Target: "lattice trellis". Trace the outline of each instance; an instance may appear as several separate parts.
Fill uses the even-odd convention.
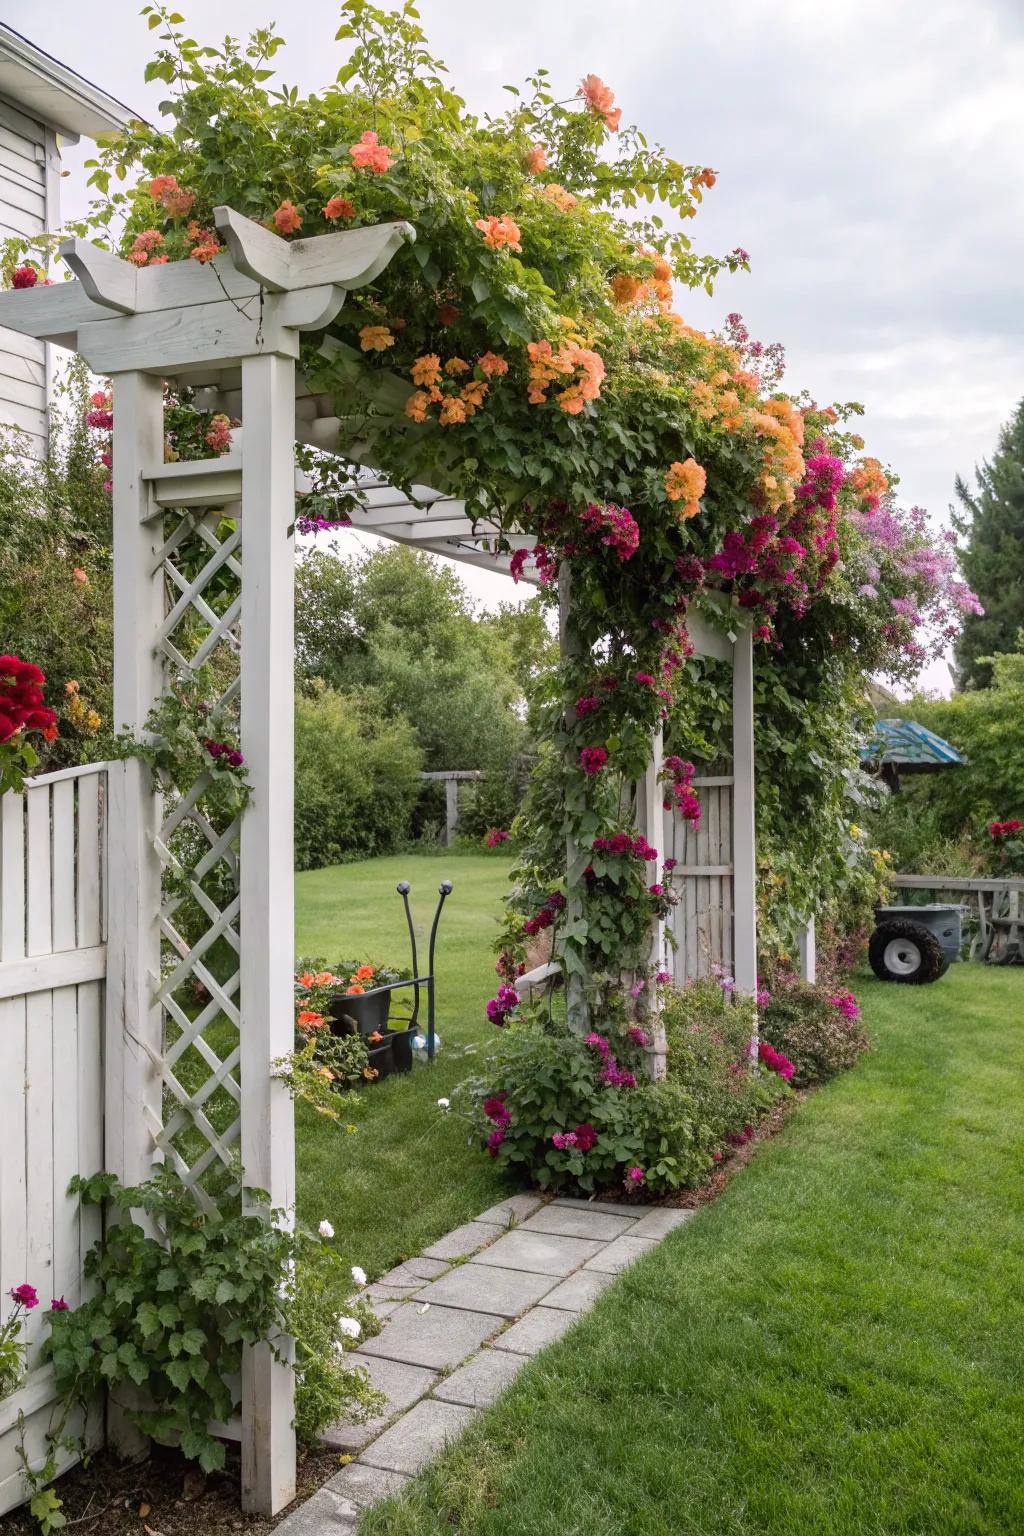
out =
[[[159,1063],[164,1090],[161,1116],[149,1112],[154,1144],[203,1203],[203,1178],[212,1167],[236,1164],[241,1125],[240,1049],[240,816],[225,820],[216,813],[213,774],[204,771],[184,794],[169,782],[162,785],[164,810],[155,844],[164,873],[160,916],[161,978],[154,997],[164,1013],[164,1049]],[[156,565],[163,578],[166,611],[156,642],[180,683],[214,678],[211,716],[236,720],[240,686],[241,535],[238,523],[216,512],[165,512],[165,537]]]

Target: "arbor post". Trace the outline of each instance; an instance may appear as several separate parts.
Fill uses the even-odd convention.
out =
[[[752,629],[746,624],[739,630],[734,646],[733,693],[733,848],[734,978],[739,991],[753,994],[757,987],[755,812],[753,661]]]
[[[643,779],[638,785],[638,805],[640,829],[651,845],[659,849],[659,855],[664,858],[662,846],[665,830],[665,817],[662,786],[659,781],[663,756],[663,728],[660,724],[653,735],[651,759]],[[652,991],[648,1019],[652,1040],[647,1052],[647,1066],[650,1077],[657,1082],[667,1076],[667,1041],[661,1014],[660,996],[656,989]],[[663,967],[665,955],[665,922],[659,918],[652,924],[649,966],[656,973]]]
[[[565,984],[567,1022],[571,1031],[581,1037],[587,1034],[589,1027],[589,1009],[584,975],[574,963],[569,951],[563,949],[563,968]],[[572,587],[569,563],[564,559],[560,562],[558,578],[559,606],[559,640],[560,658],[563,665],[579,657],[583,649],[571,615]],[[566,863],[567,877],[565,927],[570,930],[583,917],[581,860],[579,847],[570,836],[566,843]],[[574,702],[567,692],[565,703],[565,726],[567,734],[571,734],[574,721]]]
[[[241,1154],[245,1187],[265,1191],[271,1208],[290,1217],[295,1195],[294,1115],[286,1084],[271,1074],[271,1060],[285,1056],[293,1047],[294,887],[293,870],[293,810],[294,360],[278,354],[242,359],[243,420],[242,475],[241,747],[249,773],[250,799],[241,820],[240,1002]],[[265,1342],[245,1350],[243,1361],[242,1424],[242,1503],[245,1510],[273,1516],[295,1496],[294,1380],[284,1340],[279,1359]]]
[[[812,984],[816,982],[816,926],[813,912],[801,926],[798,939],[799,945],[799,964],[801,980]]]

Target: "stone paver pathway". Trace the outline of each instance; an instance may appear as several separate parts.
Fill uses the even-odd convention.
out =
[[[546,1204],[538,1195],[513,1195],[430,1246],[420,1257],[405,1261],[364,1291],[385,1326],[348,1358],[365,1366],[372,1382],[388,1399],[382,1415],[361,1424],[340,1423],[323,1436],[326,1445],[357,1457],[278,1525],[275,1536],[351,1536],[365,1507],[399,1490],[513,1380],[532,1356],[564,1334],[616,1275],[694,1213],[688,1210],[561,1198]]]

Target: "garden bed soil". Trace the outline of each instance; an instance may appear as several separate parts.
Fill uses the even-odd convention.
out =
[[[157,1447],[144,1462],[126,1465],[107,1453],[98,1454],[87,1466],[76,1468],[57,1482],[69,1527],[82,1536],[204,1536],[267,1536],[296,1507],[294,1503],[274,1519],[242,1514],[239,1508],[239,1456],[236,1446],[230,1446],[225,1471],[206,1477],[176,1451]],[[752,1140],[732,1150],[704,1184],[657,1201],[634,1200],[638,1211],[663,1206],[694,1209],[719,1197],[732,1177],[747,1164],[760,1142],[776,1134],[805,1094],[795,1093],[759,1122]],[[325,1451],[304,1455],[298,1465],[298,1500],[306,1500],[351,1457]],[[3,1536],[37,1536],[38,1527],[24,1508],[6,1517]],[[604,1196],[622,1203],[622,1191],[610,1191]]]

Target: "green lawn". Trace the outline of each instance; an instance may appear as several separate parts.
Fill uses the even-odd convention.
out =
[[[1024,1385],[1024,972],[959,965],[939,984],[917,990],[864,980],[858,987],[877,1048],[851,1073],[810,1098],[714,1203],[619,1280],[565,1340],[531,1364],[508,1394],[401,1499],[370,1512],[360,1529],[375,1536],[755,1536],[1004,1536],[1024,1530],[1024,1481],[1021,1476]]]
[[[389,1078],[364,1090],[359,1107],[347,1114],[358,1131],[348,1135],[300,1104],[297,1116],[298,1215],[314,1225],[326,1216],[336,1229],[338,1251],[374,1277],[488,1206],[510,1187],[475,1147],[468,1147],[465,1122],[443,1118],[435,1103],[472,1069],[473,1058],[464,1049],[493,1035],[483,1008],[496,989],[493,944],[507,886],[508,857],[460,852],[453,855],[400,855],[297,875],[297,953],[335,958],[352,957],[409,965],[409,943],[402,903],[394,888],[400,879],[409,879],[422,970],[426,969],[428,936],[441,879],[450,878],[454,885],[439,926],[436,967],[438,991],[437,1029],[443,1045],[432,1069],[415,1063],[411,1074]]]

